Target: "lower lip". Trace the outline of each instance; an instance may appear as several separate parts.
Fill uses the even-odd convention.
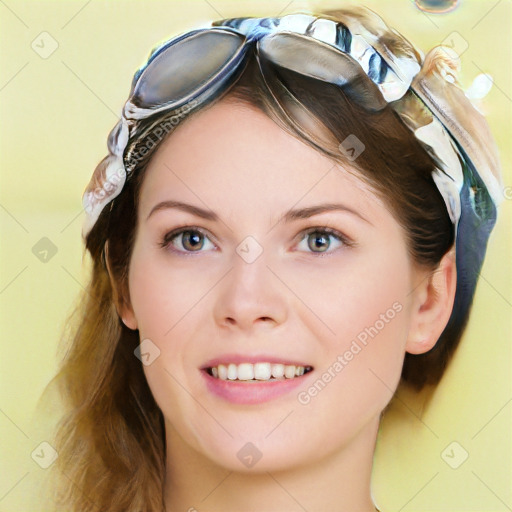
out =
[[[241,404],[257,404],[266,402],[291,392],[305,383],[305,380],[313,371],[308,372],[302,376],[288,379],[269,381],[235,381],[218,379],[213,377],[203,370],[200,371],[205,380],[208,390],[214,394],[232,403]]]

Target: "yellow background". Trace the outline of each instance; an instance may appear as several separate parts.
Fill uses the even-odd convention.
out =
[[[88,259],[82,260],[81,224],[83,217],[80,198],[95,166],[106,153],[106,137],[117,120],[135,72],[157,43],[207,21],[224,17],[281,15],[303,9],[335,7],[339,2],[190,0],[186,1],[23,1],[5,0],[0,3],[0,238],[1,383],[0,392],[0,511],[37,510],[38,486],[45,473],[31,458],[31,453],[46,437],[44,416],[36,410],[37,399],[56,370],[59,340],[68,314],[87,279]],[[374,472],[374,495],[382,511],[511,511],[511,470],[511,218],[512,204],[511,95],[511,0],[463,0],[454,14],[426,15],[418,11],[411,0],[369,1],[361,2],[377,11],[383,18],[425,52],[455,31],[470,45],[462,55],[462,83],[466,88],[481,70],[490,73],[496,83],[482,104],[499,145],[507,197],[499,209],[499,220],[492,237],[478,288],[469,328],[453,362],[427,408],[413,395],[400,391],[382,424]],[[51,240],[58,252],[44,263],[31,250],[44,236]],[[35,49],[43,36],[47,50],[53,38],[59,47],[45,59]],[[465,451],[469,457],[457,470],[449,466],[461,458]]]

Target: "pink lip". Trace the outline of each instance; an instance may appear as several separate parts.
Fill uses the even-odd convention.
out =
[[[204,370],[200,370],[208,390],[217,396],[232,403],[239,404],[257,404],[269,401],[292,391],[298,387],[305,385],[305,381],[313,372],[313,370],[299,377],[295,377],[291,379],[286,379],[270,381],[238,381],[222,380],[211,376]]]
[[[248,355],[238,354],[224,354],[208,361],[200,369],[205,369],[217,366],[220,364],[233,364],[250,363],[254,364],[260,362],[265,362],[273,364],[282,364],[287,365],[302,366],[306,367],[311,365],[300,361],[287,359],[265,354]]]

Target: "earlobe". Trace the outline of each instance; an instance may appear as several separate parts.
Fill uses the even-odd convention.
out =
[[[125,316],[121,316],[121,319],[125,326],[132,330],[136,330],[138,329],[137,322],[133,313],[131,312],[130,314]]]
[[[104,258],[112,290],[114,303],[118,314],[124,324],[130,329],[135,330],[139,328],[131,305],[126,303],[125,299],[120,295],[117,284],[115,282],[111,268],[108,253],[108,239],[104,246]]]
[[[429,351],[434,347],[447,324],[451,315],[455,296],[456,280],[455,249],[451,248],[442,258],[437,269],[427,275],[414,291],[411,325],[405,351],[412,354],[421,354]]]

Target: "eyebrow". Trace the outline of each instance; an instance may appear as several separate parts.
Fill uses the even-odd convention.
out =
[[[370,224],[371,222],[357,211],[344,204],[338,203],[326,203],[318,205],[299,209],[290,210],[283,215],[279,221],[290,222],[295,220],[306,219],[312,216],[331,211],[343,211],[351,214]],[[213,211],[183,202],[171,200],[167,200],[156,204],[151,210],[146,219],[146,221],[156,212],[160,210],[170,209],[175,208],[190,213],[206,220],[215,221],[219,220],[219,216]]]

